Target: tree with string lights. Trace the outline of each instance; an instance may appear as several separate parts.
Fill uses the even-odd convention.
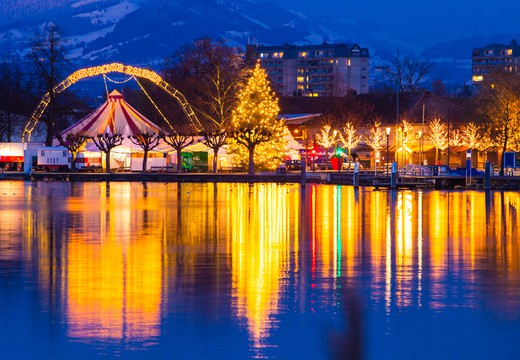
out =
[[[502,155],[509,149],[515,133],[519,131],[520,127],[520,75],[501,70],[490,73],[482,87],[482,91],[479,97],[481,112],[489,119],[492,132],[501,148]],[[500,160],[500,175],[504,175],[504,162]]]
[[[357,146],[362,139],[362,135],[357,135],[357,131],[354,126],[352,122],[346,122],[342,129],[339,133],[340,140],[347,149],[348,151],[348,164],[350,169],[351,151]]]
[[[456,128],[450,130],[449,142],[449,146],[453,147],[458,146],[464,145],[465,141],[464,137],[463,128]]]
[[[490,150],[496,146],[497,146],[497,142],[496,141],[491,135],[491,129],[492,128],[486,127],[482,129],[482,136],[480,140],[477,144],[477,145],[476,149],[482,154],[484,159],[488,158],[487,157],[487,154]]]
[[[376,121],[373,128],[371,128],[368,136],[365,136],[365,143],[373,149],[375,153],[375,157],[377,161],[378,153],[384,148],[386,139],[385,131],[381,127],[381,123],[378,121]],[[375,170],[377,173],[377,165],[375,162]]]
[[[428,139],[433,145],[436,149],[436,153],[435,162],[437,165],[438,161],[439,150],[441,151],[445,150],[448,146],[447,128],[446,124],[442,123],[439,117],[435,117],[432,121],[429,122],[428,126],[429,132]]]
[[[322,126],[319,133],[316,134],[316,142],[325,149],[326,155],[326,168],[328,171],[328,165],[329,153],[331,148],[336,145],[337,141],[337,130],[332,130],[331,126],[327,124],[327,125]]]
[[[255,163],[261,164],[268,169],[274,169],[284,159],[286,142],[285,137],[287,129],[283,121],[277,119],[279,111],[278,100],[275,94],[271,89],[266,72],[258,64],[251,70],[244,86],[238,93],[238,103],[232,114],[232,138],[230,142],[230,152],[233,153],[238,162],[245,160],[243,155],[247,155],[248,171],[250,175],[255,173]]]
[[[461,128],[462,135],[462,143],[466,146],[471,149],[478,149],[483,136],[482,133],[482,128],[474,122],[470,122]]]
[[[480,143],[482,140],[482,128],[478,125],[473,122],[469,122],[460,129],[461,137],[461,143],[466,146],[467,146],[470,151],[476,149],[480,148]]]

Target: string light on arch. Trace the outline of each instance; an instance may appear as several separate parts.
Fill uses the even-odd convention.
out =
[[[176,99],[193,127],[198,131],[202,131],[203,128],[201,124],[193,110],[182,93],[162,79],[160,75],[151,70],[131,66],[118,63],[111,63],[98,66],[81,69],[74,72],[53,88],[53,94],[57,95],[78,81],[85,78],[103,75],[114,72],[123,73],[132,77],[144,78],[149,80],[168,94]],[[50,102],[51,96],[49,91],[40,100],[40,101],[32,113],[30,118],[24,129],[22,136],[22,142],[30,141],[30,136],[36,125]]]

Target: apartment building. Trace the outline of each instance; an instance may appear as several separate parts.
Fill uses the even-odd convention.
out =
[[[477,95],[481,92],[482,82],[486,79],[486,75],[495,70],[501,70],[513,73],[519,73],[520,69],[520,47],[515,39],[509,45],[499,44],[491,44],[484,47],[474,48],[472,54],[472,91],[473,95]]]
[[[295,45],[270,46],[248,45],[245,56],[249,59],[255,58],[260,60],[262,66],[267,72],[270,77],[274,90],[283,96],[345,96],[349,90],[359,93],[368,93],[369,89],[368,83],[369,71],[369,53],[368,48],[363,48],[356,44],[329,44],[325,42],[320,45],[299,46]]]

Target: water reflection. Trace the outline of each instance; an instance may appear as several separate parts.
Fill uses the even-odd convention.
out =
[[[291,242],[291,238],[297,240],[298,226],[294,219],[297,219],[299,194],[293,189],[278,186],[274,184],[264,184],[236,188],[230,200],[230,248],[232,256],[231,268],[233,288],[233,303],[235,314],[246,322],[254,348],[262,347],[270,332],[277,329],[279,325],[275,317],[280,311],[280,295],[287,291],[288,279],[292,263],[298,263],[298,241]],[[295,225],[292,229],[290,223]]]
[[[124,351],[142,351],[153,347],[171,349],[172,323],[178,333],[193,326],[193,319],[204,318],[203,324],[228,322],[226,342],[221,344],[210,343],[224,354],[244,344],[240,333],[246,331],[247,357],[275,357],[294,348],[295,340],[284,333],[286,328],[301,332],[300,322],[290,322],[291,314],[305,323],[313,323],[317,317],[324,321],[309,333],[320,333],[324,324],[339,324],[354,296],[366,299],[365,311],[376,313],[382,308],[385,318],[385,333],[399,341],[399,315],[405,311],[424,309],[435,314],[457,308],[490,311],[509,321],[520,319],[520,238],[518,221],[520,206],[520,194],[512,192],[375,191],[344,186],[310,185],[301,191],[299,185],[259,184],[190,184],[15,182],[0,182],[0,292],[13,284],[5,280],[14,272],[25,273],[38,292],[38,307],[50,312],[53,323],[63,324],[64,337],[87,345],[119,344]],[[324,341],[308,336],[297,352],[301,358],[311,353],[325,358]],[[182,338],[187,348],[197,348],[200,341],[205,342],[205,329],[196,327],[194,339]],[[366,338],[370,348],[376,348],[375,339]]]

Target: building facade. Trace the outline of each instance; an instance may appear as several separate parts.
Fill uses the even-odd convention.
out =
[[[491,44],[484,47],[474,48],[472,54],[472,91],[473,95],[478,95],[481,91],[483,81],[486,80],[487,75],[496,70],[518,73],[520,72],[520,47],[515,39],[509,45],[499,44]]]
[[[294,45],[268,46],[251,45],[247,47],[247,59],[259,59],[262,67],[266,70],[271,80],[274,89],[282,96],[345,96],[350,90],[359,93],[368,93],[369,89],[368,83],[369,71],[369,53],[368,48],[362,48],[356,44],[329,44],[325,42],[319,45],[298,46]]]

